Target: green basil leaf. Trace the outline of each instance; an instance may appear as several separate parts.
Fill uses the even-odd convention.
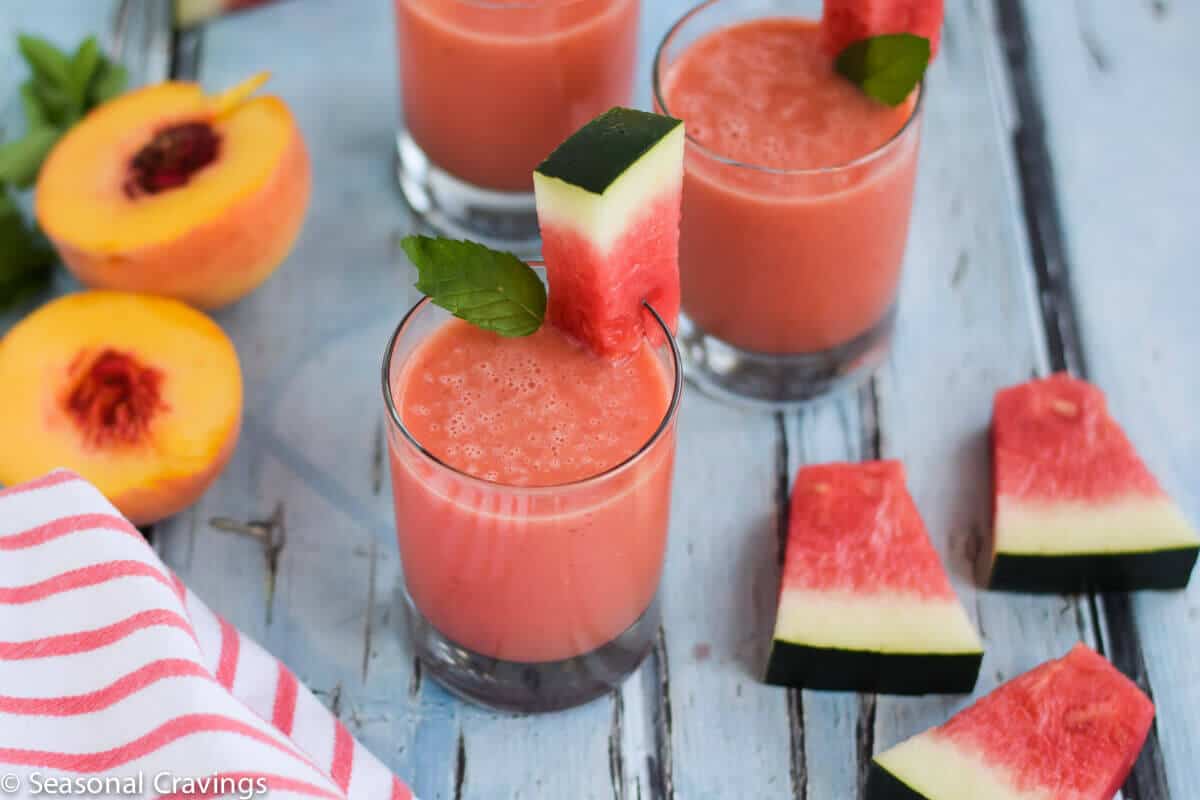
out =
[[[418,271],[417,289],[430,298],[432,302],[468,322],[506,337],[529,336],[539,329],[545,316],[547,297],[545,286],[534,270],[512,253],[495,251],[475,242],[417,236],[407,236],[400,244]]]
[[[0,145],[0,182],[7,182],[19,188],[27,188],[33,184],[44,160],[61,134],[58,129],[49,127],[40,127],[30,130],[24,137]]]
[[[904,102],[923,77],[930,60],[931,51],[929,39],[907,33],[876,36],[854,42],[845,48],[835,59],[835,68],[838,73],[855,83],[868,95],[890,106],[897,106]]]

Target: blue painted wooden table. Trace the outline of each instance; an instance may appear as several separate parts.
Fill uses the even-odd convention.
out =
[[[772,624],[779,541],[789,479],[801,462],[880,456],[905,458],[916,500],[987,645],[980,693],[1085,639],[1102,649],[1153,694],[1159,708],[1155,731],[1123,794],[1130,800],[1191,800],[1200,783],[1200,580],[1188,592],[1123,596],[1031,597],[980,592],[976,573],[989,522],[986,428],[996,388],[1065,366],[1098,382],[1152,466],[1192,519],[1200,521],[1200,357],[1196,144],[1200,139],[1200,105],[1187,64],[1200,28],[1200,5],[1170,0],[1047,2],[1035,0],[948,0],[943,54],[931,72],[920,177],[895,352],[885,369],[861,391],[795,414],[751,415],[689,393],[683,406],[662,634],[655,654],[621,691],[579,710],[543,717],[516,717],[465,706],[422,677],[401,636],[396,590],[399,569],[386,479],[378,365],[387,335],[412,299],[411,276],[395,242],[412,228],[392,181],[392,138],[397,106],[392,10],[387,0],[294,0],[218,20],[192,34],[171,37],[165,0],[7,0],[0,12],[0,81],[15,82],[14,29],[70,43],[99,31],[142,82],[177,74],[220,89],[263,67],[275,72],[271,86],[295,109],[313,155],[316,191],[304,234],[286,266],[256,294],[216,316],[237,343],[247,380],[246,429],[231,465],[201,503],[154,531],[161,553],[212,605],[294,667],[362,740],[428,800],[470,798],[681,798],[857,798],[871,753],[943,720],[968,698],[920,699],[781,691],[755,679]],[[646,0],[642,33],[640,102],[645,107],[651,48],[691,0]]]

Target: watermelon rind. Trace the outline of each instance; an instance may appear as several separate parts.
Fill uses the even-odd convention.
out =
[[[1172,590],[1186,588],[1200,553],[1200,540],[1177,506],[1168,498],[1133,497],[1100,503],[1062,501],[1034,503],[1003,497],[997,501],[995,547],[988,586],[992,589],[1033,593],[1063,593],[1089,590],[1104,591]]]
[[[1122,592],[1142,590],[1176,590],[1186,588],[1200,553],[1196,546],[1139,552],[1049,555],[998,552],[993,560],[989,588],[996,590],[1032,593],[1065,593],[1092,590],[1106,592]]]
[[[668,116],[620,107],[616,107],[602,114],[560,145],[534,172],[544,179],[557,179],[590,194],[603,195],[633,166],[650,155],[673,133],[682,133],[682,121]]]
[[[873,761],[869,771],[865,794],[865,800],[936,800],[920,793],[886,770],[877,761]]]
[[[988,764],[982,754],[961,747],[930,732],[924,732],[874,756],[868,776],[866,800],[963,800],[968,797],[983,800],[1051,800],[1045,793],[1038,790],[1025,792],[1015,787],[1006,773]]]
[[[685,142],[684,123],[677,119],[625,108],[615,108],[590,123],[565,142],[535,171],[534,179],[538,218],[542,225],[566,225],[580,232],[603,252],[614,243],[626,229],[631,218],[642,210],[647,200],[678,184]]]
[[[808,689],[906,695],[970,692],[974,687],[982,660],[983,646],[962,605],[954,598],[925,598],[885,591],[865,596],[834,590],[783,589],[781,593],[765,679],[767,683]]]
[[[776,640],[772,644],[765,680],[770,684],[825,691],[853,691],[895,695],[912,695],[968,693],[974,689],[982,662],[982,652],[944,653],[900,653],[861,651],[816,647]]]

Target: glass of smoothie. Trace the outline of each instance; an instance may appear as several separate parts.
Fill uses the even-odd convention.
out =
[[[657,109],[686,122],[687,138],[680,250],[682,309],[679,342],[688,376],[703,390],[734,402],[777,408],[795,405],[862,378],[886,358],[892,331],[917,169],[921,88],[898,107],[884,106],[834,71],[833,57],[822,49],[819,26],[821,0],[708,0],[686,15],[668,32],[655,58],[653,81]]]
[[[653,314],[663,333],[659,346],[644,342],[632,356],[617,362],[591,354],[548,323],[526,338],[504,338],[456,318],[424,298],[404,317],[387,348],[383,371],[392,483],[411,640],[427,671],[453,692],[484,705],[515,711],[547,711],[578,705],[610,691],[636,668],[652,647],[660,622],[657,594],[665,553],[675,446],[675,421],[683,379],[678,352],[667,327]]]
[[[539,251],[531,179],[534,168],[566,137],[604,110],[630,102],[636,58],[639,0],[395,0],[403,116],[398,137],[398,175],[402,192],[411,208],[433,227],[445,233],[529,253]]]

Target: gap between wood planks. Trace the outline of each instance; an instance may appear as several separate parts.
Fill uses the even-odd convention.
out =
[[[1012,144],[1017,166],[1023,213],[1035,272],[1040,312],[1052,371],[1066,370],[1079,377],[1088,378],[1088,369],[1071,286],[1071,266],[1063,228],[1036,71],[1032,57],[1028,26],[1021,0],[994,0],[1016,112],[1016,122]],[[1101,651],[1153,698],[1146,662],[1128,593],[1087,594],[1095,640]],[[1156,724],[1124,788],[1125,796],[1137,800],[1169,800],[1170,795]],[[1103,59],[1089,44],[1088,51],[1098,68],[1104,69]],[[1166,2],[1151,4],[1156,14],[1166,13]],[[1087,28],[1080,28],[1086,44],[1090,40]]]

